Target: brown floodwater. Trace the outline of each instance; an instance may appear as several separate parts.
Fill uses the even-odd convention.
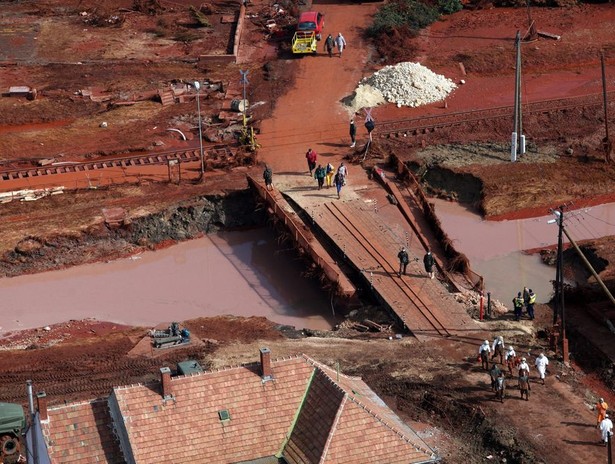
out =
[[[222,233],[182,243],[160,251],[144,253],[131,258],[39,274],[0,279],[0,290],[3,296],[3,303],[0,310],[0,332],[44,326],[73,319],[91,318],[133,325],[153,326],[163,322],[227,314],[241,316],[264,316],[277,323],[295,326],[299,328],[329,329],[336,323],[328,294],[324,293],[315,282],[302,276],[303,264],[291,250],[283,250],[276,243],[274,235],[267,229]]]
[[[527,254],[522,251],[557,245],[558,225],[548,222],[554,218],[554,215],[527,219],[503,221],[485,221],[477,214],[458,204],[435,199],[436,211],[446,232],[454,242],[457,249],[468,256],[472,269],[485,277],[485,290],[490,291],[493,297],[508,305],[514,296],[526,286],[534,290],[540,303],[549,302],[553,292],[552,282],[555,278],[555,267],[544,265],[537,254]],[[615,234],[615,204],[606,204],[593,207],[565,212],[564,225],[574,240],[594,239]],[[564,235],[564,244],[569,242]]]

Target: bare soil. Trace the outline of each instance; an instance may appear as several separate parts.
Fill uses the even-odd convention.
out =
[[[43,2],[3,2],[2,28],[10,24],[20,33],[2,35],[0,78],[7,86],[27,85],[38,89],[38,99],[0,97],[0,153],[6,167],[43,158],[76,160],[118,153],[186,148],[170,127],[183,129],[195,148],[195,100],[164,107],[155,99],[156,92],[199,79],[228,84],[239,79],[239,69],[250,69],[251,100],[262,103],[253,110],[266,145],[258,155],[279,174],[303,172],[305,144],[317,144],[320,155],[338,161],[347,154],[347,114],[330,103],[349,93],[361,74],[384,63],[360,35],[377,4],[318,4],[328,17],[328,27],[346,32],[349,48],[342,60],[318,56],[295,60],[276,58],[276,44],[284,35],[267,32],[263,22],[273,14],[270,4],[254,2],[241,64],[202,69],[195,58],[199,53],[227,54],[232,26],[221,19],[236,13],[237,4],[207,3],[211,27],[197,27],[187,7],[201,4],[193,1],[158,2],[66,2],[47,0]],[[0,400],[23,402],[25,379],[34,379],[37,389],[46,389],[50,403],[84,399],[107,394],[114,385],[155,379],[159,367],[191,358],[210,368],[256,360],[258,346],[268,345],[276,357],[303,352],[332,366],[339,361],[342,372],[361,375],[405,420],[423,422],[419,432],[449,462],[599,462],[605,451],[598,446],[591,406],[599,394],[615,405],[615,397],[601,378],[605,366],[563,366],[553,354],[547,386],[534,385],[529,403],[519,400],[512,381],[504,405],[494,401],[484,372],[474,362],[480,340],[502,332],[520,353],[535,355],[546,348],[545,329],[551,325],[551,308],[540,306],[536,323],[514,324],[505,317],[484,324],[484,333],[473,333],[464,338],[423,344],[407,338],[388,340],[391,334],[326,333],[312,338],[261,319],[220,318],[185,321],[196,343],[161,354],[134,353],[148,330],[95,321],[78,321],[7,335],[0,342],[7,355],[0,356]],[[596,106],[526,117],[525,125],[530,143],[530,154],[514,165],[506,161],[512,121],[475,123],[403,144],[382,138],[375,141],[383,151],[394,150],[418,170],[436,194],[453,193],[479,205],[488,218],[528,216],[568,200],[595,202],[611,200],[613,168],[601,161],[602,111]],[[209,174],[207,184],[141,184],[67,194],[31,202],[2,204],[0,247],[4,277],[112,258],[194,237],[215,227],[236,227],[232,213],[223,221],[188,223],[193,211],[223,211],[214,204],[228,192],[245,189],[245,170]],[[447,100],[448,112],[512,104],[512,39],[516,30],[526,28],[526,9],[495,9],[463,12],[443,19],[416,37],[389,41],[399,59],[405,49],[422,63],[454,79],[468,81]],[[598,48],[612,60],[615,11],[608,5],[585,5],[567,9],[532,9],[539,29],[562,35],[561,42],[544,39],[524,45],[524,102],[600,92]],[[375,108],[376,120],[418,117],[442,113],[442,103],[419,109]],[[206,126],[219,136],[216,115],[222,106],[223,91],[214,90],[201,101]],[[187,223],[178,236],[169,236],[155,219],[185,210],[178,223]],[[102,208],[123,208],[128,222],[116,230],[105,223]],[[316,117],[297,119],[297,102],[309,102]],[[90,91],[99,99],[84,98]],[[79,251],[69,258],[70,247]]]

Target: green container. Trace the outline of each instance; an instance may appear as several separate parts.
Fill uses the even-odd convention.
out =
[[[0,402],[0,435],[10,433],[19,436],[25,428],[26,424],[26,418],[22,406],[18,404]]]
[[[189,375],[194,374],[203,373],[203,369],[197,361],[189,360],[190,361],[185,361],[177,364],[177,370],[179,375]]]

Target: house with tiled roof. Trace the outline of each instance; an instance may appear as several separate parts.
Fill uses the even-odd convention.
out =
[[[116,387],[107,399],[46,409],[42,413],[43,431],[52,463],[127,463],[131,464],[172,463],[288,463],[396,463],[413,464],[436,462],[437,457],[421,438],[394,413],[360,378],[346,376],[305,356],[271,360],[269,349],[262,348],[259,363],[172,377],[170,368],[162,368],[160,382]]]

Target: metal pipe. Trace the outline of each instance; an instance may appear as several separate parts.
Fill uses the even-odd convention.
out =
[[[29,407],[30,417],[30,425],[32,441],[32,448],[33,458],[34,464],[39,464],[39,459],[37,437],[37,430],[35,426],[36,418],[36,411],[34,406],[33,385],[33,380],[27,380],[27,391]]]

